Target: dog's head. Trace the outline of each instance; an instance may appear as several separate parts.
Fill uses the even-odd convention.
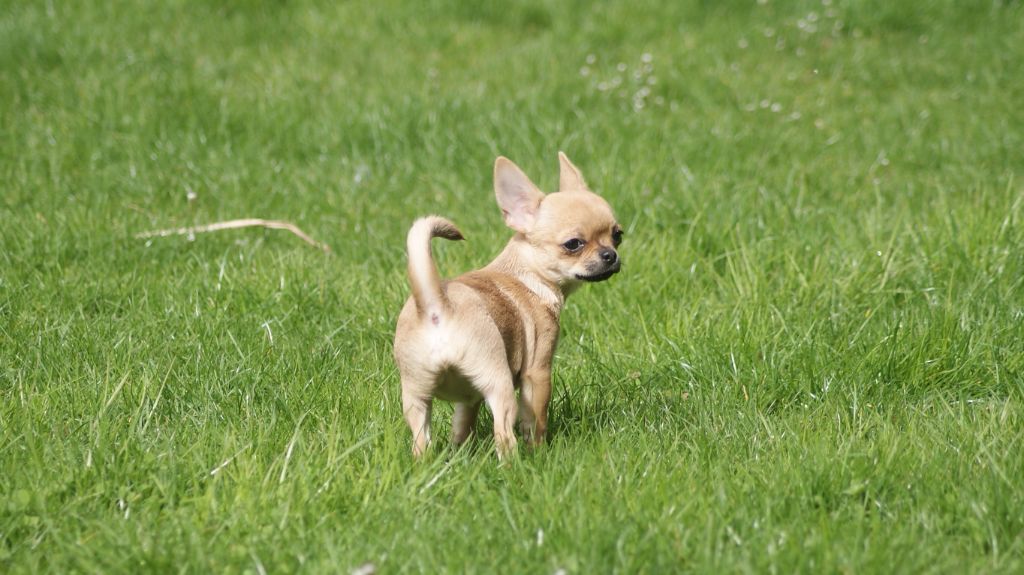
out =
[[[507,225],[521,234],[529,248],[523,264],[546,279],[564,288],[572,288],[580,282],[595,282],[607,279],[620,270],[621,264],[617,251],[623,232],[607,202],[588,188],[580,172],[564,154],[560,152],[560,192],[545,195],[537,188],[520,168],[506,158],[500,156],[495,163],[495,193]]]

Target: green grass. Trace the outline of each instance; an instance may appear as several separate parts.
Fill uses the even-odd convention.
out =
[[[7,2],[0,14],[0,572],[345,572],[370,562],[382,573],[929,572],[1022,572],[1024,565],[1024,10],[1016,1],[649,2],[317,2]],[[470,241],[434,247],[444,276],[485,264],[506,239],[489,178],[495,155],[509,155],[546,190],[556,185],[559,149],[569,154],[627,227],[623,274],[573,295],[563,316],[548,447],[500,467],[485,433],[471,447],[412,463],[390,348],[394,321],[405,297],[403,236],[415,216],[440,212],[457,222]],[[249,230],[145,241],[136,232],[238,217],[287,218],[334,249],[326,256],[283,232]],[[450,408],[436,409],[437,436],[449,430]]]

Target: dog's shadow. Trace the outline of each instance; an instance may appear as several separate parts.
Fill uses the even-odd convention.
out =
[[[614,385],[604,389],[596,384],[584,384],[573,387],[560,383],[553,395],[549,409],[547,434],[545,443],[551,447],[567,441],[576,441],[588,436],[605,433],[616,426],[615,406],[622,398],[623,394]],[[464,451],[469,455],[481,453],[493,453],[495,448],[493,440],[493,415],[484,405],[481,409],[472,432],[464,444],[457,447],[448,443],[450,449]],[[453,408],[451,404],[441,403],[444,407],[435,410],[435,437],[450,437]],[[537,449],[526,448],[518,420],[514,431],[522,451],[531,452]]]

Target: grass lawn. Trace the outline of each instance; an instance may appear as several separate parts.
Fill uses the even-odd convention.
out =
[[[347,572],[370,563],[381,573],[662,573],[667,572],[1020,573],[1024,568],[1024,9],[1020,1],[897,0],[516,2],[70,2],[15,0],[0,7],[0,573]],[[478,440],[457,453],[444,447],[452,409],[435,408],[435,450],[425,463],[413,464],[390,347],[396,316],[406,296],[404,236],[414,217],[439,212],[457,223],[470,241],[434,244],[442,276],[486,264],[509,237],[493,199],[491,168],[497,154],[509,155],[546,191],[557,185],[557,150],[565,150],[615,209],[626,230],[623,273],[573,295],[562,317],[549,446],[499,466],[483,415]],[[284,232],[254,229],[144,240],[136,232],[244,217],[287,219],[333,249],[326,255]]]

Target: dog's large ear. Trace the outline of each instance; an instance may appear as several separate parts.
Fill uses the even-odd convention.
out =
[[[559,191],[590,190],[584,180],[580,171],[561,150],[558,155],[560,163],[560,182]]]
[[[506,224],[514,230],[524,233],[528,232],[533,226],[539,207],[544,195],[530,180],[522,170],[511,161],[504,157],[498,157],[495,163],[494,172],[494,185],[497,202],[503,213]]]

